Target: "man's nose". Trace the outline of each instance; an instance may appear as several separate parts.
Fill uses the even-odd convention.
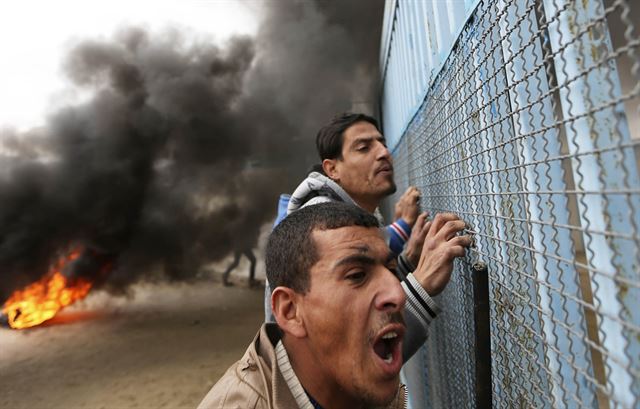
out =
[[[390,152],[386,145],[381,142],[378,142],[377,151],[377,159],[389,159],[390,161],[391,156]]]
[[[402,311],[406,300],[406,296],[401,286],[399,281],[393,273],[385,267],[379,279],[379,290],[376,299],[376,308],[382,311],[391,312],[398,312]]]

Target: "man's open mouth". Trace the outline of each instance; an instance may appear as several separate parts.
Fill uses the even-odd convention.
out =
[[[401,325],[393,325],[386,328],[378,334],[373,343],[373,351],[377,357],[379,357],[383,364],[385,371],[393,373],[399,371],[402,364],[401,351],[402,340],[404,335],[404,327]]]

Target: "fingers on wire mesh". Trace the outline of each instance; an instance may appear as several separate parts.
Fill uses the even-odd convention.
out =
[[[469,235],[460,235],[462,236],[457,236],[448,241],[454,245],[458,245],[466,248],[471,247],[474,243],[474,239]]]
[[[452,220],[445,223],[437,234],[442,237],[447,241],[452,239],[458,235],[458,234],[464,230],[466,224],[461,220]]]
[[[434,234],[440,232],[440,231],[446,223],[453,221],[458,221],[460,220],[458,216],[452,213],[438,213],[433,220],[432,227]]]
[[[428,212],[422,212],[418,217],[414,226],[414,229],[424,229],[427,223]]]

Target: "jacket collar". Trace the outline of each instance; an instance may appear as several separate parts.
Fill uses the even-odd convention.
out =
[[[262,376],[264,384],[270,391],[267,397],[268,407],[274,409],[278,408],[297,407],[296,403],[278,367],[277,360],[274,347],[281,338],[281,332],[276,323],[267,323],[262,325],[260,331],[252,343],[247,353],[252,361],[256,363],[261,363],[258,366]]]
[[[291,196],[288,207],[288,214],[304,206],[310,200],[319,196],[328,198],[331,201],[340,201],[357,205],[342,187],[328,177],[318,172],[311,172],[308,176],[295,190]]]
[[[327,198],[324,201],[334,201],[343,202],[359,206],[340,185],[328,177],[318,172],[311,172],[303,182],[301,182],[291,195],[288,205],[287,215],[305,206],[308,202],[317,197]],[[377,207],[373,215],[383,224],[383,217]]]

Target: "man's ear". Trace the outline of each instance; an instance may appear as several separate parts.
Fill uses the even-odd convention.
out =
[[[306,330],[301,312],[300,303],[302,296],[290,288],[281,286],[275,288],[272,293],[271,300],[272,310],[277,323],[281,330],[297,338],[302,338],[307,335]]]
[[[337,167],[338,160],[336,159],[324,159],[322,162],[322,166],[325,173],[329,178],[337,182],[339,182],[339,173]]]

